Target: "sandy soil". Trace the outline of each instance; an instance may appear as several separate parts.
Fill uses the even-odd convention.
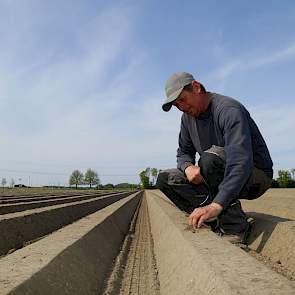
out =
[[[117,257],[115,265],[104,294],[115,294],[128,295],[126,294],[139,295],[160,294],[160,287],[158,277],[157,275],[156,262],[153,251],[153,243],[148,215],[148,210],[145,197],[144,196],[139,210],[135,216],[130,228],[129,234],[126,238],[122,249],[118,257]]]
[[[276,261],[276,262],[273,261],[269,258],[253,250],[249,249],[247,251],[250,255],[254,257],[258,260],[265,264],[266,266],[280,274],[292,281],[295,281],[295,271],[287,268],[283,265],[282,265],[280,261]]]
[[[5,187],[4,190],[0,187],[0,198],[23,196],[27,196],[58,195],[63,194],[72,195],[100,193],[114,193],[124,191],[133,191],[135,192],[137,190],[119,189],[115,189],[103,190],[92,188],[93,189],[84,188],[80,188],[76,189],[72,188],[45,188],[41,187],[25,188],[9,188]]]
[[[269,189],[262,197],[255,200],[247,201],[249,200],[242,200],[243,208],[247,211],[257,212],[265,214],[271,219],[272,215],[275,221],[275,217],[287,218],[291,220],[295,220],[295,189]],[[288,267],[283,259],[275,259],[271,256],[266,255],[268,253],[258,253],[254,250],[247,247],[244,250],[252,256],[264,264],[269,268],[284,276],[290,280],[295,281],[295,269],[293,265],[290,266],[290,260],[294,252],[285,251],[279,254],[281,257],[287,259],[289,263]],[[281,248],[282,240],[277,239],[273,239],[271,243],[271,249]],[[186,230],[191,230],[192,232],[196,231],[186,227]],[[295,230],[293,227],[287,230]],[[290,237],[292,233],[291,231],[288,236]]]
[[[262,196],[255,200],[241,200],[244,211],[253,212],[257,212],[294,220],[295,220],[295,189],[291,188],[289,189],[270,189]]]
[[[255,200],[247,201],[249,200],[242,200],[243,209],[247,212],[256,212],[265,214],[269,218],[275,217],[285,218],[291,221],[295,220],[295,189],[291,188],[289,189],[270,189],[261,197]],[[258,253],[255,251],[249,249],[249,254],[253,256],[257,259],[262,262],[267,266],[291,280],[295,281],[295,268],[285,267],[283,260],[273,259],[273,257],[268,257],[262,250],[262,253]],[[272,240],[271,248],[278,248],[282,244],[282,240]],[[283,257],[290,255],[287,250],[283,253],[281,253]],[[294,228],[290,226],[290,230],[294,230]],[[290,235],[287,236],[290,238]]]

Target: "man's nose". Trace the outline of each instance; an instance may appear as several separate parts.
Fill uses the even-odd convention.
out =
[[[183,104],[179,106],[180,110],[184,112],[186,111],[187,107],[185,104]]]
[[[180,104],[179,102],[178,107],[182,112],[185,108],[185,104],[181,103]]]
[[[184,112],[184,110],[182,106],[181,105],[177,105],[177,107],[180,111]]]

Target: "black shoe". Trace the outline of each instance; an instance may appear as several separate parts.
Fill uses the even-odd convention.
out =
[[[240,236],[248,230],[248,224],[246,215],[242,209],[240,201],[237,200],[237,201],[230,205],[229,207],[222,211],[222,212],[218,217],[219,221],[219,225],[223,233],[229,235],[240,235]]]
[[[226,233],[222,235],[223,238],[233,244],[240,247],[241,248],[247,250],[248,248],[248,243],[247,241],[253,227],[254,221],[254,220],[252,217],[251,219],[247,219],[247,227],[245,231],[241,233],[235,234],[226,234]]]

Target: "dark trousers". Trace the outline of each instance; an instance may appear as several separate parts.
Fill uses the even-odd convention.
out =
[[[188,182],[188,181],[184,173],[178,169],[169,169],[160,172],[157,181],[157,187],[180,209],[190,214],[195,208],[207,205],[211,203],[218,192],[218,186],[223,180],[225,168],[225,160],[214,154],[204,151],[199,160],[198,164],[205,182],[198,185]],[[245,214],[241,208],[241,204],[239,200],[234,200],[229,206],[222,211],[218,218],[220,227],[222,231],[228,234],[235,234],[242,233],[247,230],[248,225]],[[255,167],[254,168],[251,175],[244,186],[239,195],[239,199],[255,199],[262,195],[270,186],[272,180],[261,170]]]

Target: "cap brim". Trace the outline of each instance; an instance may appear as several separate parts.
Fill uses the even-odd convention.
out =
[[[165,103],[167,104],[163,104],[162,107],[163,111],[167,112],[171,109],[172,105],[172,103]]]
[[[166,100],[162,106],[163,111],[164,111],[168,112],[171,108],[173,104],[173,102],[177,99],[181,92],[182,92],[183,88],[182,88],[180,89],[179,89],[170,95]]]

